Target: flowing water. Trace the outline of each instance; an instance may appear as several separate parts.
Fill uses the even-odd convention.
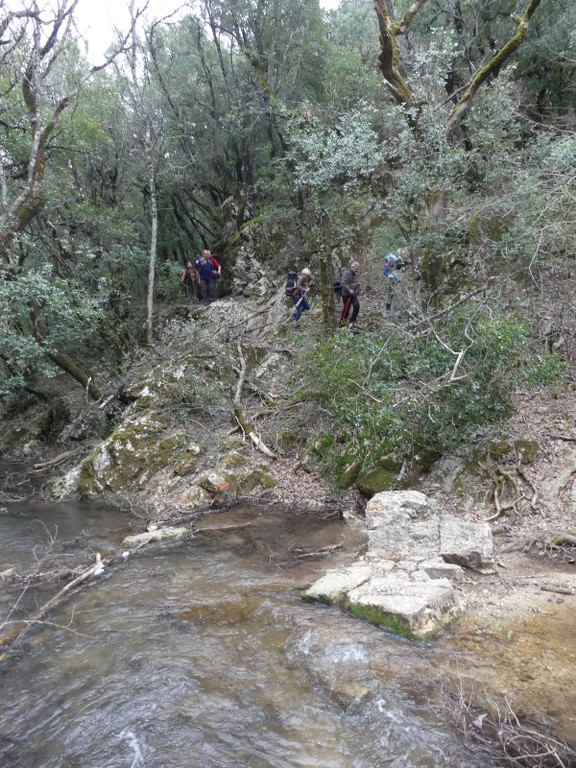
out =
[[[487,768],[487,763],[470,753],[433,697],[422,670],[432,646],[406,641],[331,608],[302,601],[299,590],[339,560],[349,561],[362,544],[362,534],[343,522],[261,507],[237,509],[202,520],[204,524],[224,528],[200,533],[183,542],[140,550],[61,602],[42,625],[28,632],[20,650],[0,667],[0,765],[5,768],[420,768]],[[40,568],[93,562],[95,552],[119,552],[129,519],[117,511],[96,506],[10,504],[0,516],[0,572],[28,570],[44,557]],[[13,579],[0,580],[0,625],[17,597]],[[310,555],[331,544],[342,547],[327,560]],[[52,586],[50,592],[34,590],[34,600],[41,605],[62,586]]]

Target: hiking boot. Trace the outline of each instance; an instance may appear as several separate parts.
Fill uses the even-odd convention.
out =
[[[294,331],[300,331],[302,330],[299,324],[297,322],[294,326]]]

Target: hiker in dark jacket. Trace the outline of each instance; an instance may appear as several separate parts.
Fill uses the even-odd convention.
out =
[[[211,258],[211,254],[209,250],[204,250],[200,259],[197,260],[194,266],[197,274],[201,289],[202,303],[206,305],[215,300],[215,283],[213,274],[214,268]]]
[[[303,311],[307,311],[310,309],[310,305],[307,299],[307,295],[309,287],[309,283],[311,276],[311,272],[308,268],[304,268],[299,274],[295,285],[294,292],[292,297],[295,308],[292,313],[292,318],[295,324],[294,327],[295,330],[300,330],[299,320]]]
[[[195,286],[197,282],[197,276],[191,261],[187,261],[185,267],[180,274],[180,280],[186,290],[188,296],[191,300],[195,294]]]
[[[346,324],[351,308],[352,312],[350,317],[349,324],[352,330],[354,330],[356,321],[360,310],[360,303],[358,297],[360,293],[360,285],[358,275],[360,267],[359,262],[353,261],[347,270],[344,271],[341,282],[342,292],[343,307],[339,325],[342,327]]]

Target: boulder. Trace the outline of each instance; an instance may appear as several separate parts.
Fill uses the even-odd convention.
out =
[[[368,503],[366,509],[366,523],[368,542],[366,553],[352,565],[329,571],[307,589],[303,595],[304,599],[315,600],[336,605],[371,623],[384,626],[411,637],[422,638],[432,636],[462,612],[462,604],[454,585],[466,567],[486,572],[494,567],[494,551],[490,528],[486,523],[477,523],[439,512],[424,494],[416,491],[392,491],[376,494]]]

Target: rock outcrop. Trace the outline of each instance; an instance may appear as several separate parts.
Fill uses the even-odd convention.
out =
[[[365,555],[350,566],[329,571],[304,592],[304,598],[337,605],[359,617],[413,637],[424,638],[433,635],[462,611],[463,605],[455,585],[466,567],[484,572],[493,570],[495,559],[491,532],[488,524],[472,522],[438,512],[424,494],[416,491],[380,492],[368,502],[366,509],[366,523],[368,531],[368,546]]]

